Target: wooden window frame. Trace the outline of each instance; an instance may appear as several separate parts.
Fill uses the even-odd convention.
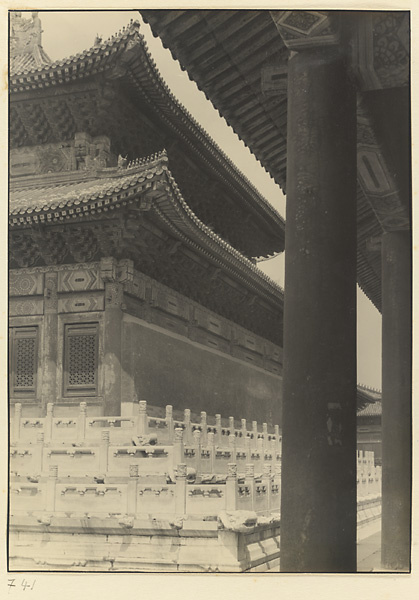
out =
[[[10,376],[9,380],[10,396],[13,399],[25,400],[23,399],[35,400],[37,396],[38,374],[39,332],[39,325],[18,325],[9,327],[9,370]],[[34,346],[33,369],[32,378],[33,376],[33,385],[29,386],[19,386],[18,383],[17,345],[20,340],[26,340],[30,339],[35,341]]]
[[[98,396],[99,343],[99,323],[95,322],[83,323],[68,323],[64,324],[63,357],[63,397],[94,397]],[[70,383],[70,350],[69,346],[71,337],[89,336],[94,335],[95,340],[94,357],[94,383],[84,385]]]

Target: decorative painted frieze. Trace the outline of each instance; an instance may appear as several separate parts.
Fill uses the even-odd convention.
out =
[[[410,68],[410,19],[408,11],[361,11],[358,16],[356,33],[352,45],[352,58],[353,68],[358,78],[358,83],[362,90],[371,90],[404,86],[409,86]]]
[[[89,170],[108,167],[116,165],[116,158],[110,151],[110,140],[107,136],[92,137],[86,133],[76,132],[72,141],[42,144],[11,149],[9,167],[11,176],[32,175],[39,175],[66,171]],[[30,129],[34,127],[34,121],[39,120],[45,123],[54,123],[58,117],[57,112],[67,105],[58,104],[54,99],[41,105],[22,104],[14,108],[25,127]],[[55,119],[48,119],[48,112],[54,113]]]

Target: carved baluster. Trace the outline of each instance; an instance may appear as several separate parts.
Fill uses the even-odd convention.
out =
[[[173,440],[174,435],[173,414],[173,406],[171,405],[167,405],[166,408],[165,420],[168,434],[168,439],[170,444]]]
[[[226,511],[235,511],[237,508],[238,482],[237,481],[237,463],[229,463],[228,466],[226,485]]]
[[[187,469],[186,464],[182,463],[177,465],[176,479],[175,490],[175,511],[176,515],[185,515],[186,511],[186,481]]]
[[[54,407],[53,403],[48,403],[47,406],[47,411],[44,423],[44,440],[47,444],[51,441],[52,435],[53,413]]]
[[[87,406],[86,402],[80,402],[79,413],[77,423],[77,440],[80,442],[84,442],[85,438],[86,426]]]
[[[147,405],[147,401],[141,400],[138,404],[137,427],[137,435],[140,436],[147,435],[148,433]]]

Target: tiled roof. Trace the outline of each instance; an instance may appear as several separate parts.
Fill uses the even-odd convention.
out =
[[[41,46],[36,46],[29,52],[10,56],[10,67],[9,71],[11,76],[14,74],[32,71],[50,65],[52,61]]]
[[[287,149],[287,71],[288,53],[269,10],[216,10],[190,9],[184,10],[140,9],[145,21],[150,24],[154,35],[159,37],[164,45],[216,108],[278,184],[285,190],[286,184]],[[379,253],[368,253],[367,247],[370,240],[381,235],[383,228],[378,214],[380,203],[375,202],[374,191],[360,194],[358,189],[358,242],[357,273],[359,285],[377,308],[381,311],[381,272],[377,257]],[[282,88],[279,81],[275,93],[269,92],[269,72],[272,68],[277,69],[275,79],[282,79]],[[381,144],[377,144],[378,151],[382,154],[386,185],[392,171],[391,165],[386,163]],[[395,202],[402,215],[408,218],[396,185],[394,191]],[[367,115],[367,120],[372,126],[375,119]],[[372,35],[380,40],[380,36],[373,31]],[[396,67],[392,64],[390,68],[394,71]],[[383,209],[382,218],[386,216]]]
[[[367,417],[372,416],[381,416],[381,397],[382,399],[381,391],[358,383],[357,390],[357,416]]]
[[[381,401],[379,401],[369,404],[359,411],[357,413],[357,417],[364,417],[381,416],[382,414],[382,405]]]
[[[163,80],[143,38],[139,33],[139,22],[133,22],[128,26],[107,40],[79,54],[52,63],[47,66],[13,73],[10,79],[11,101],[18,102],[17,93],[57,86],[94,75],[116,66],[130,66],[130,84],[141,96],[145,90],[152,109],[158,111],[160,117],[179,138],[188,145],[190,151],[211,169],[228,186],[233,189],[242,206],[259,216],[258,223],[264,223],[268,228],[270,235],[274,234],[279,241],[275,240],[277,246],[272,252],[282,251],[284,247],[284,220],[271,204],[261,195],[244,174],[239,171],[230,159],[175,97]]]
[[[148,189],[154,192],[151,205],[155,215],[176,237],[180,238],[187,244],[216,257],[221,254],[239,278],[247,280],[255,290],[277,298],[281,304],[284,296],[282,288],[267,276],[250,261],[198,219],[183,198],[177,185],[169,170],[167,155],[164,151],[149,158],[136,161],[125,169],[111,168],[101,170],[97,178],[91,178],[84,172],[74,172],[74,181],[56,184],[51,176],[49,184],[35,184],[23,188],[21,183],[18,189],[11,187],[9,224],[11,228],[27,227],[34,223],[52,223],[63,222],[89,215],[95,215],[117,209],[124,205],[138,201]]]

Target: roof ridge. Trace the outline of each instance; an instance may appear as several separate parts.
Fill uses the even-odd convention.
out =
[[[122,27],[119,31],[109,37],[105,40],[98,43],[96,38],[95,43],[90,47],[81,52],[50,62],[51,63],[40,67],[19,71],[13,72],[11,76],[16,77],[20,75],[40,72],[45,68],[52,69],[63,66],[77,59],[85,58],[100,51],[106,50],[109,46],[126,39],[131,36],[137,35],[143,38],[139,32],[140,25],[139,21],[131,19],[130,23],[126,26]],[[42,47],[41,46],[43,52],[46,54]]]
[[[382,390],[377,388],[372,387],[362,383],[357,383],[357,386],[362,389],[368,391],[377,393],[381,394],[382,392]]]

